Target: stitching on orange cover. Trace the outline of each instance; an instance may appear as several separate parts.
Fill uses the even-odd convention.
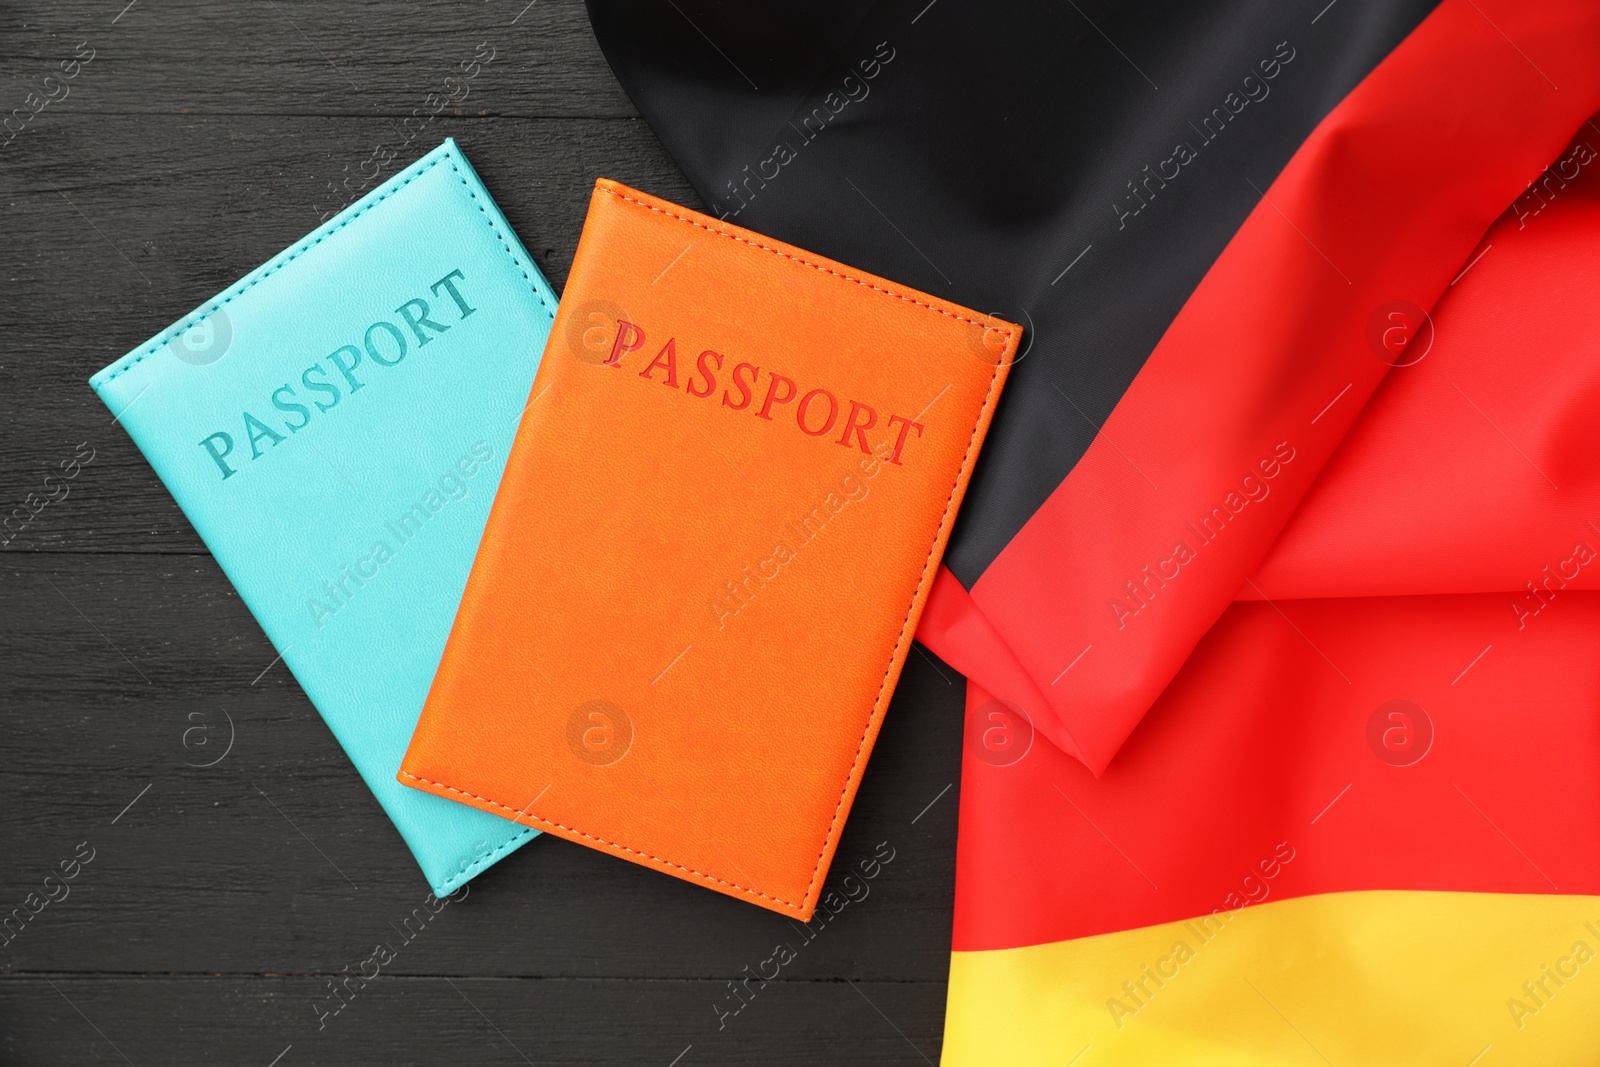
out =
[[[840,813],[852,784],[860,773],[866,742],[874,724],[883,711],[892,666],[907,638],[911,613],[928,580],[935,548],[949,523],[956,491],[971,462],[978,431],[994,402],[996,381],[1005,362],[996,363],[985,399],[974,422],[966,450],[947,497],[946,505],[903,619],[899,635],[887,662],[877,698],[864,726],[855,757],[847,775],[805,893],[808,900],[816,888],[824,857],[842,827]],[[513,819],[529,819],[691,875],[798,911],[803,905],[690,868],[658,856],[605,839],[442,782],[416,776],[402,769],[400,776],[477,800],[512,814]],[[654,206],[643,201],[600,187],[601,191],[667,217],[764,251],[965,323],[999,329],[925,303],[774,248],[708,227],[690,218]],[[1010,330],[1001,330],[1008,342],[1014,336]]]
[[[968,324],[996,330],[1004,334],[1008,341],[1013,336],[1010,331],[958,315],[938,307],[881,287],[866,281],[758,242],[751,241],[733,234],[707,226],[691,218],[671,212],[638,199],[601,186],[600,191],[724,238],[730,239],[768,252],[834,276]]]
[[[706,880],[711,881],[791,907],[799,907],[794,903],[711,875],[594,835],[501,803],[495,800],[401,770],[400,775],[405,778],[441,788],[451,792],[487,803],[499,809],[513,813],[514,818],[531,819],[539,823],[575,834],[589,840],[639,856],[646,858]]]

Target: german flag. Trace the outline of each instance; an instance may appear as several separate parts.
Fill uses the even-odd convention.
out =
[[[625,87],[714,211],[743,224],[1029,327],[918,637],[970,679],[946,1057],[949,1064],[1600,1064],[1600,289],[1600,3],[1556,0],[963,4],[959,0],[804,8],[590,0],[598,36]]]

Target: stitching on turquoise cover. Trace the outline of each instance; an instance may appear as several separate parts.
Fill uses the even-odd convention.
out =
[[[512,250],[510,244],[495,226],[487,211],[454,161],[455,151],[447,149],[445,153],[376,198],[360,207],[326,231],[304,240],[280,261],[275,263],[258,277],[229,291],[221,299],[181,320],[158,336],[143,350],[104,379],[102,384],[108,384],[162,348],[172,339],[205,320],[213,313],[338,231],[442,162],[450,162],[451,167],[484,217],[485,223],[534,293],[543,308],[553,317],[554,313],[543,293]]]
[[[541,304],[553,317],[554,309],[549,306],[538,286],[533,283],[531,278],[512,250],[511,245],[495,226],[483,204],[478,202],[478,197],[452,160],[451,167],[466,188],[470,197],[474,200],[477,207],[484,216],[484,221],[508,255],[514,266],[518,267],[524,279],[529,282]]]
[[[444,895],[448,895],[492,865],[500,858],[527,838],[540,832],[535,828],[529,827],[523,829],[521,833],[509,839],[498,848],[483,857],[477,862],[443,883],[439,888],[444,890]]]
[[[364,214],[443,162],[449,162],[453,173],[465,188],[483,217],[483,221],[530,287],[545,312],[553,318],[554,311],[542,290],[512,249],[510,242],[500,233],[488,211],[455,161],[456,152],[448,147],[444,153],[369,202],[362,205],[327,229],[305,239],[258,276],[242,284],[238,283],[208,306],[183,318],[153,339],[147,346],[102,380],[101,385],[108,384],[166,345],[171,339],[205,320],[213,313]],[[505,854],[538,832],[535,828],[524,828],[520,832],[442,885],[446,893],[452,892],[490,866]]]

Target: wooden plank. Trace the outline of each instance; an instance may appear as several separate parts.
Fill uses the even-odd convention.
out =
[[[938,1061],[945,994],[941,985],[848,979],[821,982],[780,980],[755,986],[739,1015],[721,1017],[734,996],[724,980],[492,980],[456,977],[407,978],[379,974],[332,1016],[326,977],[27,977],[0,984],[0,1055],[15,1063],[216,1065],[384,1067],[399,1063],[498,1065],[561,1064],[690,1067],[717,1064],[815,1065],[853,1063],[900,1067],[928,1067]]]
[[[0,967],[23,971],[183,972],[336,970],[424,901],[427,889],[408,851],[212,560],[207,556],[32,554],[13,555],[2,577],[8,602],[28,605],[25,613],[0,613],[0,646],[7,649],[5,797],[0,818],[0,914],[8,914],[85,840],[96,854],[61,902],[47,905],[0,954]],[[731,973],[764,956],[774,938],[800,936],[783,917],[567,842],[541,837],[478,879],[432,944],[430,965],[464,974],[689,977]],[[797,973],[938,981],[947,971],[962,690],[951,671],[919,650],[911,657],[838,852],[832,886],[862,862],[876,872],[863,897],[826,921]],[[884,841],[895,857],[879,871],[870,860]]]
[[[60,3],[17,3],[0,8],[0,67],[17,75],[0,110],[20,107],[30,86],[57,98],[41,113],[41,124],[58,113],[176,115],[181,114],[403,116],[445,105],[453,114],[611,117],[636,115],[597,46],[581,0],[455,0],[423,4],[352,0],[335,3],[239,3],[64,0]]]

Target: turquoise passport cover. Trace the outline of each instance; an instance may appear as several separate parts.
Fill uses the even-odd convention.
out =
[[[554,315],[557,299],[454,142],[447,141],[299,242],[92,378],[90,383],[144,453],[403,836],[437,895],[451,892],[535,833],[483,811],[402,786],[395,777],[438,665]]]

